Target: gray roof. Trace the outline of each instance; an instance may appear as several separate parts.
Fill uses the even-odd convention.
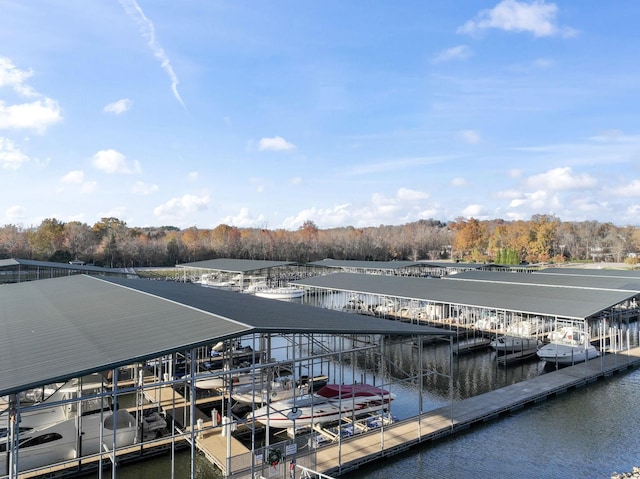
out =
[[[469,271],[447,276],[446,280],[456,280],[522,284],[549,286],[579,288],[588,288],[602,290],[623,290],[640,292],[640,275],[636,279],[632,279],[625,277],[601,276],[569,274],[565,275],[559,274],[541,274],[537,272],[526,273],[516,272],[488,271]]]
[[[446,269],[465,269],[472,270],[490,267],[497,266],[493,264],[479,263],[471,263],[448,261],[440,261],[442,262],[426,260],[422,260],[418,263],[431,267],[436,267]]]
[[[421,266],[422,263],[410,261],[372,261],[350,260],[345,260],[326,259],[307,263],[310,266],[316,266],[340,269],[347,269],[352,268],[376,270],[391,270],[412,267]]]
[[[130,274],[127,270],[118,268],[107,268],[90,265],[74,265],[67,263],[63,263],[42,261],[22,259],[0,259],[0,268],[4,268],[20,266],[55,269],[60,269],[92,273],[117,274]]]
[[[555,316],[576,319],[585,319],[635,296],[634,292],[603,290],[569,289],[546,286],[534,286],[523,284],[465,281],[454,281],[441,279],[342,273],[336,273],[328,275],[310,278],[292,282],[295,284],[328,290],[369,293],[390,297],[424,301],[436,303],[454,304],[513,311],[538,315]]]
[[[0,363],[2,367],[0,378],[0,396],[37,386],[158,357],[173,351],[179,351],[251,333],[299,333],[411,335],[441,335],[449,333],[439,329],[335,311],[299,304],[259,298],[245,294],[174,282],[77,275],[65,277],[0,286]]]
[[[292,262],[260,260],[241,259],[220,258],[216,259],[180,264],[176,267],[187,268],[192,268],[213,270],[227,272],[242,273],[297,264],[298,263]]]
[[[621,270],[607,269],[585,268],[548,268],[537,271],[538,273],[551,274],[584,276],[597,277],[633,278],[640,279],[640,271],[634,270]]]

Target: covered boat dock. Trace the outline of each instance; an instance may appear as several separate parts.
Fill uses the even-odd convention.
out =
[[[394,391],[386,372],[385,343],[389,341],[413,343],[431,335],[443,336],[443,330],[373,318],[365,327],[354,315],[298,304],[270,300],[182,283],[79,275],[10,285],[0,288],[0,328],[0,360],[4,366],[0,381],[0,425],[5,431],[6,470],[0,472],[14,478],[27,474],[20,467],[20,457],[25,461],[29,453],[22,449],[15,460],[21,435],[18,419],[43,409],[47,403],[32,399],[71,380],[97,374],[103,378],[103,392],[96,394],[111,405],[102,414],[125,407],[141,425],[144,411],[154,409],[165,417],[169,434],[161,437],[138,437],[135,442],[84,457],[75,445],[70,447],[58,472],[81,473],[91,468],[111,467],[117,456],[120,463],[169,447],[191,447],[192,478],[196,452],[202,450],[227,476],[252,477],[274,466],[267,461],[270,451],[279,451],[279,460],[306,446],[308,439],[295,436],[275,445],[268,438],[253,439],[262,432],[248,418],[236,416],[230,406],[229,393],[203,398],[197,389],[198,381],[220,376],[230,384],[237,375],[250,372],[255,382],[261,371],[284,364],[291,365],[295,381],[305,373],[327,372],[333,382],[344,383],[361,380]],[[364,353],[376,359],[358,378],[348,375],[356,354]],[[78,411],[89,399],[81,388],[61,405]],[[212,370],[210,364],[220,343],[227,368]],[[301,456],[299,465],[316,471],[316,453]],[[252,357],[249,364],[233,360],[241,347]],[[46,474],[51,464],[34,469],[30,474]],[[451,370],[428,372],[450,377]],[[249,435],[249,441],[241,441],[241,434]]]

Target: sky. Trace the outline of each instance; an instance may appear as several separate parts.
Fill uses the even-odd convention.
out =
[[[0,225],[38,226],[46,218],[94,224],[104,217],[115,217],[133,227],[170,226],[206,229],[220,225],[295,230],[310,220],[320,228],[400,225],[428,218],[446,222],[462,218],[528,220],[534,215],[553,215],[564,221],[593,221],[640,226],[640,1],[565,0],[426,0],[324,0],[320,2],[283,0],[0,0]]]

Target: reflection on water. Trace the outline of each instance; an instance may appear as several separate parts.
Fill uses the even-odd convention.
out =
[[[632,400],[640,387],[640,370],[609,378],[480,427],[474,428],[465,433],[431,445],[422,445],[405,454],[361,469],[349,475],[350,479],[378,479],[394,477],[430,479],[458,479],[466,477],[477,479],[493,479],[498,477],[550,479],[589,478],[607,479],[614,472],[625,472],[640,464],[640,457],[637,452],[640,447],[640,411]]]

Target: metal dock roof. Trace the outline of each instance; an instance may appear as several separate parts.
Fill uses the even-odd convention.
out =
[[[182,268],[189,268],[206,269],[226,272],[241,273],[245,273],[258,270],[280,267],[292,265],[296,265],[296,262],[273,261],[263,260],[240,259],[224,258],[208,260],[181,264],[178,264],[177,267]]]
[[[443,303],[515,311],[537,315],[556,316],[582,320],[635,296],[637,292],[629,291],[575,289],[503,283],[467,281],[456,281],[440,279],[343,273],[336,273],[328,275],[310,278],[293,282],[306,287],[337,291],[368,293],[384,296],[439,303]]]
[[[174,282],[78,275],[0,286],[0,362],[2,369],[0,376],[0,396],[37,386],[114,368],[234,337],[252,333],[300,333],[414,335],[447,335],[445,330],[335,311],[299,304],[260,298],[245,294]]]
[[[447,276],[442,279],[451,280],[476,281],[502,283],[525,284],[544,286],[549,286],[577,288],[588,288],[602,290],[623,290],[640,292],[640,275],[635,280],[624,276],[617,277],[611,276],[594,275],[562,274],[540,274],[540,272],[533,272],[529,273],[515,272],[485,271],[469,271]]]
[[[339,269],[353,269],[376,270],[392,270],[405,268],[422,266],[423,263],[408,261],[376,261],[354,260],[337,260],[328,258],[322,260],[306,263],[307,266],[315,266]]]

